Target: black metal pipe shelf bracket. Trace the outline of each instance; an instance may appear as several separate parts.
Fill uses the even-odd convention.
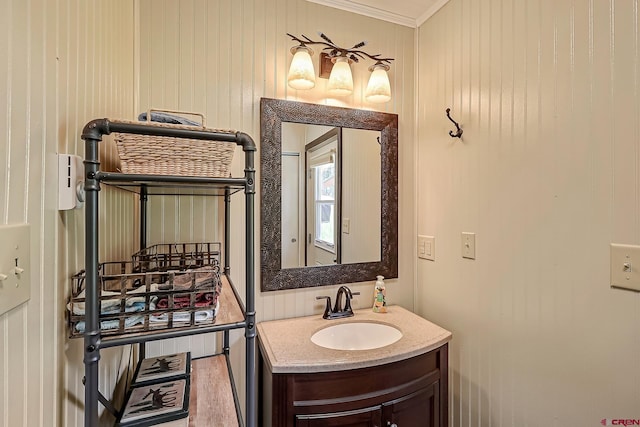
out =
[[[449,120],[454,123],[454,124],[456,128],[456,132],[454,133],[453,131],[449,131],[449,135],[454,138],[461,138],[463,131],[460,127],[458,123],[451,118],[450,113],[450,108],[446,108],[446,114]]]

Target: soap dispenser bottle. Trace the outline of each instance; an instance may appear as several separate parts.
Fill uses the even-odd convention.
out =
[[[379,275],[376,282],[374,290],[374,295],[373,312],[380,313],[387,313],[386,304],[386,299],[385,301],[386,294],[386,290],[384,282],[384,277]]]

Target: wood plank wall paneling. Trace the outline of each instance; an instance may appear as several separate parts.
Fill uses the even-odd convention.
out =
[[[605,418],[638,418],[640,383],[640,294],[609,288],[609,242],[640,244],[640,146],[638,142],[640,131],[638,1],[452,0],[418,29],[418,174],[417,232],[437,236],[436,262],[418,261],[416,311],[453,332],[450,355],[450,426],[476,425],[543,426],[595,425]],[[460,232],[477,232],[476,261],[460,258]],[[448,106],[465,131],[461,141],[447,136],[452,126],[443,113]]]
[[[0,68],[0,171],[0,224],[31,223],[31,300],[0,317],[0,426],[82,426],[83,374],[81,341],[69,341],[64,323],[64,307],[69,290],[69,277],[83,267],[84,211],[57,212],[57,152],[84,155],[80,132],[85,122],[97,117],[130,117],[133,113],[133,8],[130,1],[27,0],[5,0],[0,18],[0,56],[5,59]],[[104,208],[100,224],[103,235],[115,236],[109,244],[104,238],[100,250],[105,259],[118,259],[135,248],[130,236],[138,231],[130,216],[138,208],[131,196],[104,189],[99,197]],[[102,390],[110,396],[123,351],[103,353]],[[104,159],[114,158],[113,147],[107,141],[102,144],[101,154]]]
[[[380,147],[376,139],[378,132],[343,129],[343,140],[348,142],[342,145],[343,166],[341,187],[343,204],[341,208],[343,221],[348,219],[350,223],[348,234],[342,232],[342,261],[346,263],[362,262],[380,259],[380,234],[373,231],[378,228],[382,218],[371,213],[376,212],[381,212],[381,202],[380,189],[374,185],[381,181],[381,168],[372,166],[380,164]]]
[[[219,128],[236,129],[249,133],[259,145],[259,101],[262,96],[367,109],[374,108],[399,114],[400,152],[400,184],[403,192],[400,196],[400,279],[389,281],[388,292],[391,301],[413,309],[414,266],[412,257],[414,236],[413,163],[414,96],[415,54],[413,29],[321,6],[302,0],[235,1],[227,0],[212,2],[201,0],[141,0],[140,33],[140,108],[144,110],[150,107],[205,112],[208,125]],[[374,106],[365,102],[363,97],[369,73],[364,63],[353,67],[356,88],[352,96],[337,101],[325,97],[326,80],[318,79],[316,88],[309,91],[295,91],[287,87],[286,76],[291,58],[289,50],[294,43],[286,36],[287,32],[315,37],[317,30],[325,31],[337,42],[347,44],[366,39],[372,51],[396,58],[390,72],[394,100],[387,104]],[[151,222],[149,241],[154,243],[190,239],[222,239],[222,229],[210,226],[221,216],[222,205],[218,201],[165,198],[150,202]],[[316,294],[335,293],[337,287],[263,293],[259,292],[259,264],[256,264],[257,317],[259,321],[321,313],[322,307],[315,299]],[[231,260],[233,277],[237,284],[244,284],[244,198],[239,194],[232,199],[232,237]],[[232,338],[232,356],[238,384],[243,384],[244,341],[239,333]],[[151,345],[150,353],[162,353],[183,347],[187,342],[198,351],[211,352],[201,344],[204,337],[185,338],[184,343],[167,342]],[[355,306],[366,307],[371,303],[373,282],[352,285],[360,294]],[[243,153],[237,149],[232,168],[234,175],[243,175]],[[259,253],[259,234],[256,234],[255,252]],[[256,202],[256,213],[259,217],[259,191]],[[244,295],[243,285],[238,291]]]
[[[401,114],[400,131],[410,148],[413,125],[413,30],[298,1],[249,2],[165,1],[160,5],[141,1],[139,30],[135,30],[135,4],[126,1],[112,2],[65,0],[54,3],[37,0],[26,2],[8,1],[3,15],[0,51],[7,61],[0,69],[0,80],[6,89],[0,108],[0,119],[3,131],[0,154],[4,166],[0,181],[2,223],[30,222],[34,228],[33,245],[39,279],[29,303],[0,318],[2,385],[0,396],[2,425],[82,425],[82,357],[80,340],[68,341],[62,320],[69,276],[82,267],[84,222],[80,212],[57,213],[54,182],[50,177],[55,168],[55,152],[83,154],[84,148],[78,134],[85,123],[94,117],[135,117],[135,86],[139,84],[142,107],[175,107],[206,112],[212,125],[246,130],[259,140],[259,97],[264,96],[332,103],[323,96],[324,81],[317,90],[298,94],[286,88],[286,73],[290,56],[286,31],[313,33],[318,16],[324,29],[338,39],[366,39],[398,60],[391,74],[395,100],[382,108]],[[222,230],[216,224],[220,201],[165,198],[152,207],[153,220],[174,225],[150,232],[150,242],[172,239],[218,238]],[[121,259],[136,249],[137,202],[133,198],[105,188],[101,193],[101,234],[115,236],[114,240],[101,239],[100,252],[102,260]],[[257,309],[262,319],[297,316],[321,311],[313,298],[320,290],[305,290],[260,296]],[[101,390],[108,395],[129,357],[127,349],[115,349],[102,354]],[[411,306],[412,263],[404,261],[393,300]],[[401,181],[411,188],[411,149],[401,150]],[[356,71],[356,79],[363,79],[352,98],[337,104],[368,108],[362,99],[365,70]],[[234,273],[240,283],[244,276],[242,243],[233,247]],[[106,137],[100,151],[106,168],[115,168],[113,147]],[[195,342],[185,338],[176,348],[189,344],[200,355],[214,351],[210,341]],[[409,242],[413,233],[412,221],[401,221],[401,232]],[[233,234],[243,243],[244,225],[234,224]],[[411,197],[401,200],[401,211],[413,212]],[[135,31],[140,31],[139,59],[135,57]],[[234,217],[241,215],[243,199],[234,203]],[[371,284],[354,285],[366,295]],[[234,162],[234,173],[242,174],[242,164]],[[235,347],[242,347],[239,335],[233,339]],[[400,250],[413,253],[411,245]],[[141,70],[134,75],[139,60]]]
[[[150,107],[204,112],[210,125],[222,128],[240,129],[249,133],[259,142],[259,98],[269,96],[305,101],[372,108],[362,100],[368,72],[365,67],[354,67],[354,77],[361,88],[353,96],[342,100],[331,100],[324,97],[325,80],[319,79],[318,88],[307,92],[294,92],[286,86],[286,74],[290,58],[287,31],[313,34],[315,26],[321,26],[337,40],[367,38],[371,47],[397,58],[391,73],[395,93],[392,103],[378,107],[401,114],[403,154],[410,158],[412,97],[409,83],[405,92],[402,80],[413,80],[413,31],[408,28],[386,23],[309,3],[305,1],[241,2],[224,1],[213,3],[209,2],[164,0],[153,2],[153,8],[148,1],[141,2],[141,75],[148,76],[141,82],[140,95],[141,110]],[[217,215],[218,202],[164,198],[153,201],[150,242],[170,241],[174,239],[207,238],[220,239],[221,229],[209,229],[208,221],[198,217],[201,212]],[[243,244],[234,246],[232,256],[238,263],[237,274],[244,275],[241,259],[244,251]],[[237,150],[233,166],[234,174],[243,174],[242,152]],[[239,220],[233,235],[241,239],[245,227]],[[264,313],[265,319],[275,317]],[[237,215],[243,211],[238,205]],[[370,31],[376,24],[375,34]],[[243,204],[239,197],[237,204]]]

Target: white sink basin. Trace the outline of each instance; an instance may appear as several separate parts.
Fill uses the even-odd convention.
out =
[[[397,329],[391,326],[379,323],[363,322],[352,322],[339,324],[327,327],[317,332],[311,337],[311,341],[317,345],[326,348],[340,350],[365,350],[378,348],[386,346],[396,342],[402,337],[402,333]]]

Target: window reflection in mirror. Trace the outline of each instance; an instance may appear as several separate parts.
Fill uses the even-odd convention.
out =
[[[339,154],[340,129],[334,129],[305,145],[306,171],[305,191],[306,195],[306,261],[305,266],[340,264],[340,241],[337,229],[340,200],[340,176],[337,171],[340,163]]]
[[[381,260],[381,186],[380,131],[375,131],[293,123],[282,123],[282,241],[282,268],[368,262],[377,262]]]

